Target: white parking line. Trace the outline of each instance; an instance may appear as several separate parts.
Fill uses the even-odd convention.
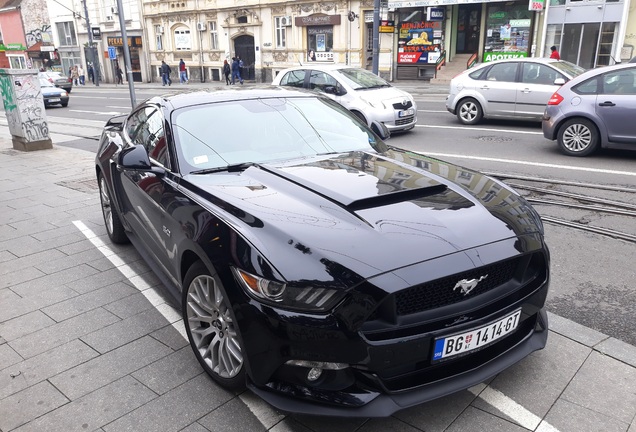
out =
[[[560,432],[556,428],[551,425],[499,391],[483,384],[478,385],[470,388],[468,390],[501,412],[509,417],[523,427],[530,430],[540,432]]]
[[[416,127],[427,128],[449,129],[478,131],[497,132],[511,133],[520,134],[543,135],[543,132],[528,131],[518,130],[502,129],[486,128],[479,127],[461,126],[454,126],[432,125],[421,125],[417,124]]]
[[[180,334],[187,341],[187,336],[181,314],[174,308],[165,302],[160,294],[155,288],[148,285],[145,281],[134,269],[129,266],[106,244],[89,228],[81,221],[73,221],[73,223],[88,240],[123,274],[134,287],[138,289],[155,308]],[[286,417],[275,410],[271,406],[254,395],[250,392],[245,392],[238,396],[259,421],[267,430]]]
[[[477,160],[495,162],[500,162],[508,164],[514,164],[550,168],[555,168],[565,170],[579,171],[586,172],[608,174],[630,176],[636,176],[636,172],[623,171],[592,168],[563,165],[542,163],[517,160],[485,157],[473,156],[469,156],[462,154],[449,154],[445,153],[423,152],[413,152],[428,156],[446,158],[459,158],[473,160]]]

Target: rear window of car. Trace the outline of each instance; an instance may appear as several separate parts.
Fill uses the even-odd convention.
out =
[[[572,91],[578,94],[598,94],[598,77],[594,77],[572,87]]]
[[[587,70],[575,64],[565,61],[558,61],[550,63],[550,65],[569,76],[573,78],[581,74]]]
[[[294,70],[287,73],[281,80],[280,84],[284,86],[298,87],[301,88],[303,87],[305,76],[305,70]]]

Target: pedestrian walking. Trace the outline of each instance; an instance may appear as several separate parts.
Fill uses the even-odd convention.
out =
[[[171,69],[169,65],[164,61],[162,61],[161,68],[160,68],[162,80],[162,85],[165,86],[166,84],[170,86],[172,82],[170,77]]]
[[[237,77],[240,82],[242,84],[243,84],[243,80],[240,73],[239,61],[238,58],[234,57],[232,59],[232,67],[231,65],[232,73],[232,84],[234,85],[236,81]]]
[[[79,85],[79,79],[78,66],[76,65],[72,67],[71,72],[71,78],[74,86],[75,85]]]
[[[551,50],[550,58],[553,59],[560,60],[561,58],[556,46],[551,46],[550,50]]]
[[[239,65],[239,72],[241,79],[244,75],[244,64],[240,56],[237,56],[237,58]]]
[[[84,68],[80,65],[78,65],[78,72],[79,80],[79,84],[83,86],[85,85],[85,73]]]
[[[119,66],[120,65],[116,65],[116,72],[117,80],[117,84],[123,84],[123,72]]]
[[[180,59],[179,66],[179,74],[180,82],[181,84],[188,83],[187,71],[185,63],[183,59]]]
[[[230,85],[231,81],[230,80],[231,68],[226,58],[224,61],[223,69],[223,73],[225,77],[226,83],[226,85]]]

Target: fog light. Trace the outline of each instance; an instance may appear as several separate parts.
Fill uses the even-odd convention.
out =
[[[310,381],[315,381],[319,379],[322,374],[323,370],[319,368],[311,368],[308,373],[307,376],[307,380]]]

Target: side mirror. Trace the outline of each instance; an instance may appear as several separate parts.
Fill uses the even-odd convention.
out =
[[[324,92],[328,94],[337,95],[337,90],[336,86],[330,85],[326,85],[324,88]]]
[[[566,83],[565,79],[561,78],[557,78],[556,80],[555,78],[554,85],[562,85]]]
[[[387,128],[385,124],[377,121],[373,121],[371,124],[371,130],[379,137],[383,140],[387,140],[390,136],[390,132],[388,128]]]
[[[117,157],[118,166],[127,169],[150,171],[152,167],[150,160],[145,148],[141,145],[135,145],[135,146],[122,150]]]

